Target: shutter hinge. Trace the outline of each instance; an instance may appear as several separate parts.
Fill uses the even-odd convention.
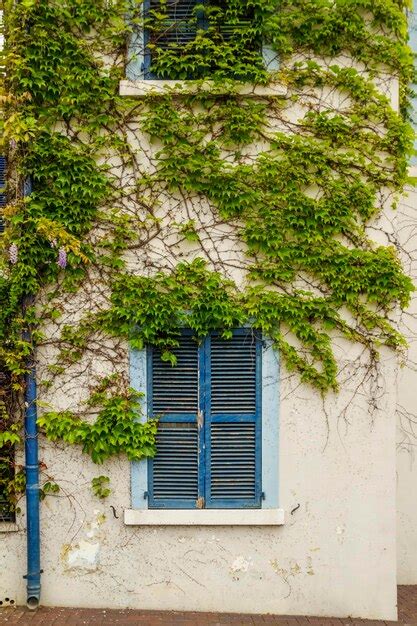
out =
[[[202,428],[204,424],[204,415],[203,411],[199,410],[197,414],[197,420],[198,428]]]
[[[196,501],[196,507],[199,509],[203,509],[205,506],[205,501],[204,497],[199,497]]]
[[[144,491],[143,496],[143,497],[145,500],[148,499],[148,491]]]
[[[266,499],[265,491],[264,493],[262,490],[261,495],[261,499],[264,500]]]

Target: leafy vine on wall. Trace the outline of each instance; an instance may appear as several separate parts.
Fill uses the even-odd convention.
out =
[[[110,363],[108,375],[98,375],[77,410],[45,406],[39,422],[48,438],[78,444],[97,462],[125,451],[131,459],[154,455],[156,423],[141,424],[134,421],[141,404],[125,376],[126,346],[157,345],[174,367],[179,328],[191,326],[197,340],[213,329],[220,329],[226,338],[235,325],[250,324],[271,338],[288,368],[322,393],[338,389],[338,366],[333,347],[334,336],[362,344],[375,364],[381,344],[401,351],[405,343],[395,321],[397,310],[407,306],[413,285],[401,266],[395,245],[371,240],[367,227],[393,206],[407,181],[407,162],[414,137],[407,119],[407,99],[413,75],[413,57],[407,45],[406,0],[232,0],[197,6],[189,21],[197,35],[184,46],[158,46],[158,37],[170,26],[166,3],[146,18],[151,38],[152,70],[162,79],[196,79],[197,90],[180,95],[168,92],[139,99],[119,96],[119,82],[138,59],[129,57],[128,41],[143,22],[141,2],[130,0],[8,0],[4,3],[6,40],[3,86],[3,149],[8,159],[6,230],[0,238],[0,368],[5,374],[7,392],[0,396],[0,444],[20,442],[22,377],[35,353],[48,355],[40,386],[46,396],[64,375],[77,376],[83,363],[93,358]],[[399,80],[400,113],[392,108],[389,87]],[[272,69],[265,66],[259,41],[280,61]],[[258,95],[254,85],[278,87],[275,95]],[[24,197],[26,180],[32,181],[32,195]],[[244,97],[241,85],[253,85]],[[209,78],[212,86],[198,89]],[[136,58],[145,52],[135,47]]]

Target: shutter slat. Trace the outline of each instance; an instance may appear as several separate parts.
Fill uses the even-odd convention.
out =
[[[183,335],[180,339],[180,346],[173,351],[177,358],[177,362],[175,366],[161,360],[161,352],[155,348],[152,354],[152,410],[154,415],[170,413],[196,413],[198,409],[198,346],[196,342],[191,336]]]
[[[185,424],[160,423],[158,427],[156,446],[158,451],[152,462],[152,472],[153,476],[152,489],[152,496],[154,501],[167,500],[188,500],[195,501],[198,496],[198,433],[197,424]]]
[[[256,495],[256,469],[255,465],[256,443],[255,423],[243,423],[237,425],[233,423],[212,423],[211,428],[211,458],[210,462],[211,478],[210,492],[211,498],[227,499],[234,498],[254,499]],[[233,455],[231,451],[230,440],[241,434],[240,449],[233,448]]]
[[[250,332],[236,335],[229,341],[222,339],[218,336],[213,336],[211,342],[211,414],[222,413],[255,413],[256,409],[256,341]]]

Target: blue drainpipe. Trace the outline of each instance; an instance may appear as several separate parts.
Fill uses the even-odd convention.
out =
[[[24,577],[27,582],[27,607],[32,610],[38,607],[40,599],[41,584],[40,580],[42,571],[40,567],[40,516],[38,438],[37,423],[37,404],[36,373],[34,348],[32,348],[25,377],[25,458],[26,492],[27,538],[27,573]],[[29,178],[24,185],[24,196],[28,196],[31,192],[31,182]],[[24,310],[33,304],[33,298],[27,296],[24,300]],[[31,332],[29,328],[24,334],[24,338],[30,345],[32,342]]]
[[[40,563],[40,527],[39,494],[39,469],[36,394],[36,373],[35,366],[31,363],[25,378],[26,387],[25,392],[25,455],[26,489],[27,531],[27,573],[25,577],[27,581],[27,608],[34,610],[39,606],[41,586],[40,578],[41,574]]]

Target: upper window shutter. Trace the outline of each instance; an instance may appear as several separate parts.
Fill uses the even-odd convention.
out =
[[[5,191],[6,179],[6,160],[4,156],[0,156],[0,234],[4,232],[4,221],[3,212],[6,205],[6,195]]]
[[[262,47],[262,43],[258,36],[253,36],[253,29],[255,21],[255,13],[252,7],[246,7],[246,10],[240,14],[238,18],[234,19],[222,19],[218,24],[218,33],[221,37],[223,41],[235,42],[243,39],[244,45],[244,49],[248,52],[260,52]],[[224,10],[227,8],[227,3],[223,0],[214,0],[212,4],[218,6]]]
[[[149,23],[145,31],[145,40],[144,73],[146,78],[151,78],[156,77],[151,70],[153,51],[152,46],[155,45],[162,50],[170,48],[177,48],[180,52],[182,47],[195,39],[197,31],[195,20],[194,8],[199,0],[166,0],[166,2],[161,2],[161,0],[146,0],[144,6],[145,16],[152,21],[153,12],[161,13],[167,16],[163,23],[155,19],[155,25],[161,26],[155,31]]]
[[[261,341],[248,329],[243,329],[234,332],[232,340],[224,340],[217,334],[212,334],[206,354],[207,385],[208,389],[205,398],[206,460],[206,507],[211,508],[233,508],[260,507],[261,498]]]
[[[159,418],[157,437],[157,454],[149,463],[150,478],[149,483],[149,508],[195,508],[199,494],[199,431],[197,422],[199,397],[199,352],[197,343],[190,334],[184,333],[180,339],[180,346],[173,351],[177,358],[176,367],[161,359],[161,352],[157,349],[150,349],[148,359],[148,398],[150,415]]]

